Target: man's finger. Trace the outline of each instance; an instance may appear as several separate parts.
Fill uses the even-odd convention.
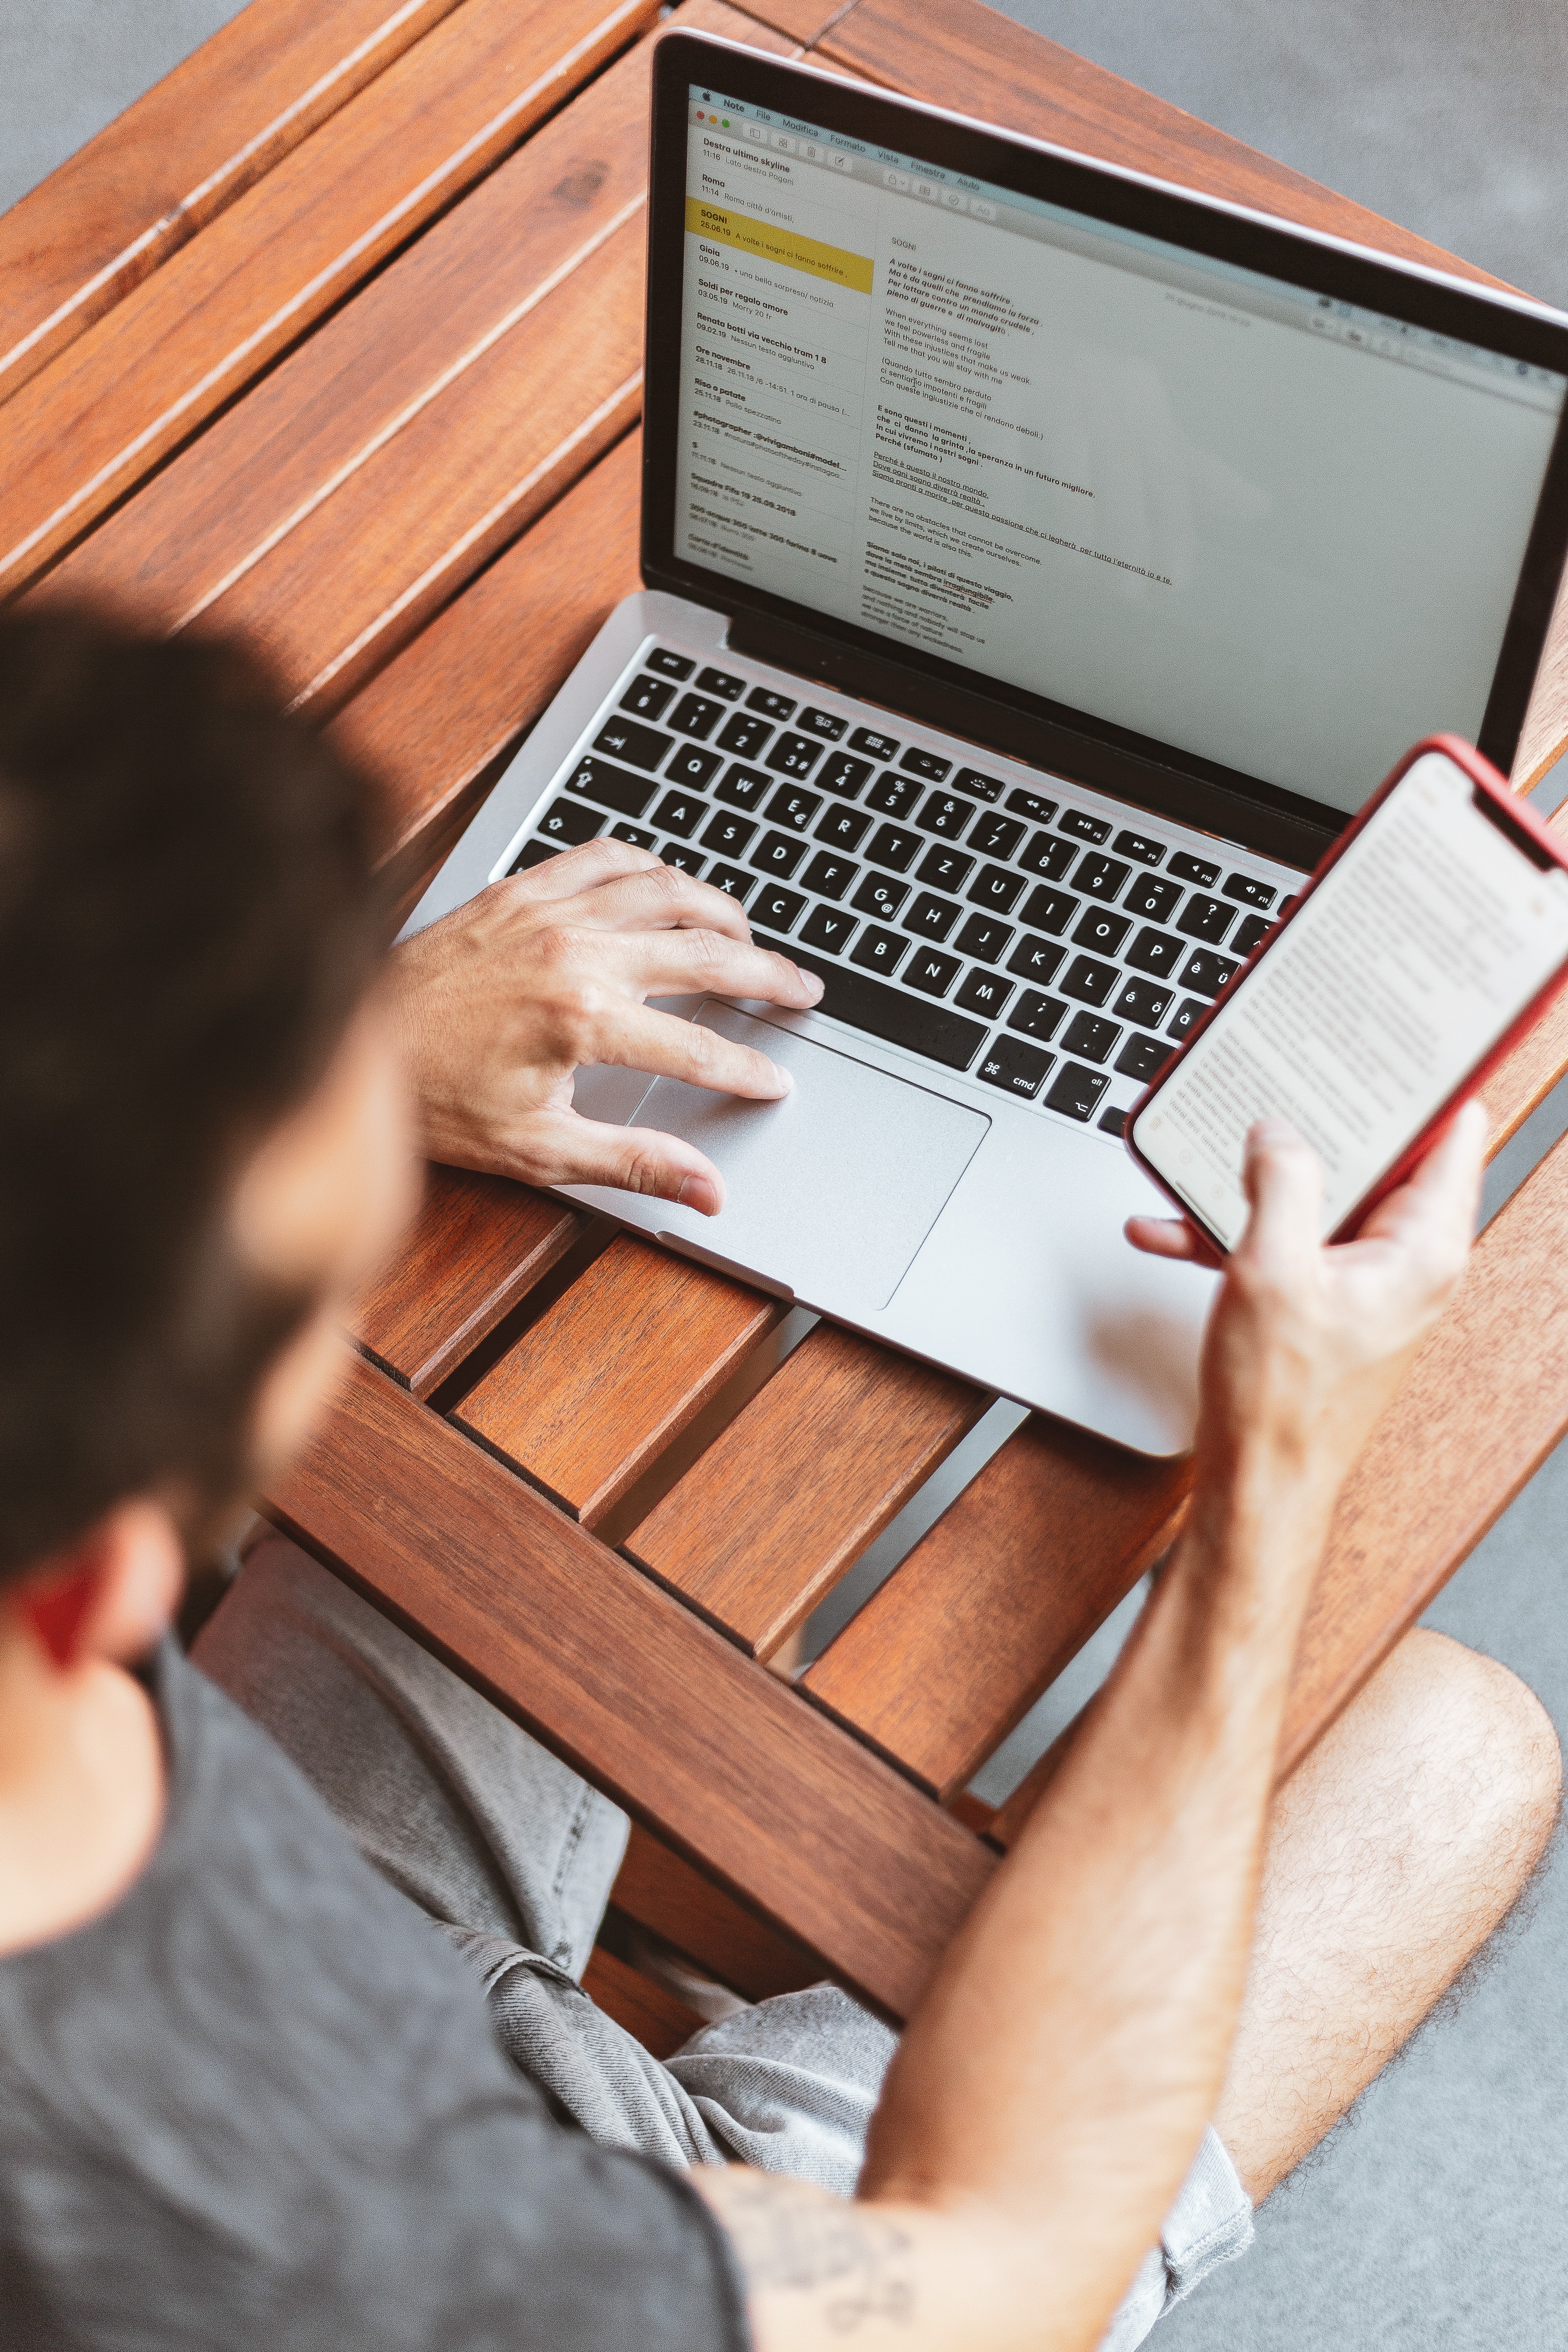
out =
[[[595,1060],[679,1078],[699,1087],[754,1099],[775,1100],[790,1092],[793,1083],[789,1073],[762,1053],[731,1041],[705,1026],[632,1003],[608,1006],[597,1024],[594,1039]]]
[[[749,940],[750,929],[741,905],[725,893],[654,859],[634,873],[615,876],[573,899],[568,919],[579,928],[606,930],[646,931],[688,927],[721,931],[739,940]]]
[[[784,955],[758,945],[700,929],[625,935],[605,946],[606,956],[625,980],[645,995],[669,996],[708,990],[805,1010],[815,1006],[824,994],[821,979],[800,970]]]
[[[1285,1261],[1299,1259],[1319,1248],[1322,1192],[1322,1168],[1316,1153],[1293,1127],[1281,1120],[1259,1120],[1248,1131],[1245,1150],[1242,1184],[1253,1210],[1240,1246],[1254,1255],[1265,1255]]]
[[[1126,1220],[1123,1234],[1131,1245],[1144,1254],[1186,1262],[1209,1263],[1212,1256],[1192,1225],[1184,1219],[1168,1219],[1138,1214]]]
[[[678,1202],[711,1217],[724,1206],[725,1188],[719,1171],[702,1153],[683,1139],[647,1129],[616,1127],[590,1121],[569,1110],[536,1115],[529,1123],[526,1158],[510,1172],[533,1184],[595,1184]]]
[[[659,862],[650,851],[605,836],[563,851],[516,877],[508,877],[503,887],[528,902],[542,904],[565,900],[652,866],[658,869]]]

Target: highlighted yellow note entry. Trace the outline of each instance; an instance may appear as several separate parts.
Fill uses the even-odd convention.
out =
[[[696,198],[687,198],[685,225],[689,233],[867,294],[872,291],[873,260]]]

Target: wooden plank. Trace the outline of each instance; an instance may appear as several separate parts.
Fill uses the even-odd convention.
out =
[[[349,1328],[359,1343],[417,1397],[428,1396],[563,1255],[587,1226],[583,1215],[563,1203],[502,1178],[432,1166],[418,1216],[398,1253],[360,1300]]]
[[[638,32],[654,14],[653,0],[546,0],[522,12],[509,0],[468,0],[0,409],[0,474],[7,479],[6,524],[0,548],[0,593],[15,593],[212,415]]]
[[[639,587],[640,432],[626,437],[430,625],[339,714],[327,731],[377,782],[378,854],[384,869],[411,880],[429,865],[429,845],[445,824],[461,819],[490,762],[537,718],[616,604]]]
[[[753,0],[750,13],[785,36],[797,51],[810,47],[856,4],[856,0]]]
[[[458,0],[253,0],[239,14],[0,218],[0,397],[4,401],[236,200],[458,5]]]
[[[749,2000],[757,2000],[821,1981],[821,1962],[806,1947],[771,1927],[635,1822],[625,1859],[612,1892],[612,1906],[690,1958],[707,1973]]]
[[[672,2056],[705,2021],[666,1987],[643,1975],[604,1948],[595,1947],[582,1975],[583,1989],[602,2010],[660,2061]]]
[[[1568,578],[1561,587],[1510,776],[1516,790],[1528,791],[1539,783],[1556,761],[1568,751]]]
[[[802,1679],[801,1688],[942,1799],[955,1793],[1169,1543],[1178,1530],[1190,1481],[1190,1464],[1150,1461],[1036,1415],[1014,1434]]]
[[[721,1885],[820,1957],[826,1971],[894,2020],[908,2016],[994,1864],[980,1841],[790,1690],[367,1363],[353,1361],[336,1405],[300,1461],[273,1490],[268,1514],[526,1728]]]
[[[1379,1423],[1342,1496],[1300,1644],[1281,1752],[1281,1771],[1291,1769],[1459,1566],[1568,1428],[1568,1143],[1561,1139],[1479,1237],[1460,1294],[1422,1349],[1407,1381]]]
[[[574,1513],[584,1527],[595,1527],[784,1315],[781,1301],[622,1234],[463,1400],[459,1422]]]
[[[770,1657],[798,1627],[816,1601],[845,1573],[980,1416],[989,1400],[984,1391],[823,1323],[795,1350],[778,1372],[626,1541],[626,1549],[758,1657]]]

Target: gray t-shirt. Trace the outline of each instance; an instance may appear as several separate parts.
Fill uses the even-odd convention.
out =
[[[152,2352],[342,2352],[349,2345],[425,2351],[743,2352],[751,2339],[725,2235],[682,2175],[565,2128],[495,2045],[480,1985],[408,1900],[376,1875],[292,1765],[168,1643],[148,1676],[165,1731],[168,1813],[156,1851],[134,1885],[104,1916],[69,1936],[0,1959],[0,2342],[39,2352],[91,2347]]]

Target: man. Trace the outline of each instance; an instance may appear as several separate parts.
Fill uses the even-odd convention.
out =
[[[721,1206],[716,1172],[672,1139],[591,1129],[569,1108],[572,1067],[607,1056],[762,1096],[780,1090],[771,1066],[649,1013],[643,996],[702,985],[804,1006],[816,985],[752,944],[729,900],[599,843],[502,886],[379,971],[356,787],[225,647],[150,645],[69,614],[0,623],[0,2311],[20,2346],[726,2347],[1077,2347],[1136,2342],[1166,2303],[1247,2239],[1251,2208],[1340,2115],[1507,1912],[1543,1850],[1557,1804],[1556,1746],[1533,1699],[1500,1670],[1431,1636],[1407,1640],[1269,1811],[1272,1768],[1295,1640],[1341,1480],[1461,1271],[1478,1197],[1479,1127],[1468,1117],[1351,1246],[1315,1245],[1316,1162],[1288,1132],[1250,1139],[1248,1236],[1228,1265],[1206,1340],[1194,1514],[1122,1661],[899,2046],[831,1989],[741,2012],[658,2069],[576,1988],[622,1832],[605,1802],[288,1547],[253,1556],[202,1648],[296,1753],[301,1771],[163,1638],[184,1563],[299,1444],[337,1375],[340,1315],[407,1214],[418,1147],[545,1181],[593,1174]],[[1152,1221],[1137,1245],[1182,1254],[1184,1229]]]

